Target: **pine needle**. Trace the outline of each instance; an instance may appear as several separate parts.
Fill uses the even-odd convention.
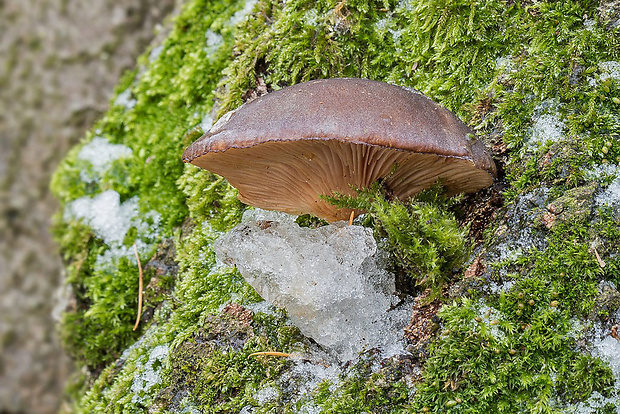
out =
[[[139,272],[139,282],[138,305],[138,311],[136,321],[132,331],[136,330],[139,324],[141,316],[142,310],[143,283],[143,273],[142,268],[137,249],[136,242],[133,246],[134,248],[134,252],[137,260]]]
[[[255,356],[264,355],[269,356],[288,357],[292,355],[290,354],[281,352],[271,351],[264,351],[262,352],[256,352],[249,355],[248,356],[248,357]]]

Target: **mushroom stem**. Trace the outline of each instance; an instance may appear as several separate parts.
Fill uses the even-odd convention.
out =
[[[138,305],[138,311],[136,321],[132,331],[136,330],[139,324],[141,316],[142,310],[143,285],[143,273],[142,268],[137,249],[136,243],[132,246],[134,247],[134,251],[137,261],[139,272],[139,282]]]

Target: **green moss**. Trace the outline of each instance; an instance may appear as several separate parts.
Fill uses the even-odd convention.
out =
[[[487,298],[488,306],[464,299],[459,303],[443,309],[441,315],[445,328],[443,335],[439,341],[433,344],[432,356],[425,366],[425,377],[417,403],[435,410],[445,410],[449,408],[455,412],[556,412],[558,408],[587,398],[594,390],[610,397],[616,379],[605,363],[589,355],[575,351],[576,339],[585,333],[575,329],[570,319],[575,315],[584,318],[590,313],[597,297],[597,286],[601,280],[615,279],[615,269],[602,268],[588,244],[590,223],[586,214],[571,214],[581,211],[580,196],[584,193],[582,188],[554,200],[573,216],[572,222],[555,225],[548,238],[548,247],[543,250],[533,249],[513,261],[501,263],[496,269],[510,269],[510,276],[516,280],[510,290]],[[462,401],[452,407],[448,407],[448,401]],[[582,368],[591,363],[591,371]]]
[[[337,384],[332,384],[327,381],[320,384],[314,400],[324,413],[348,413],[352,414],[364,412],[381,413],[408,412],[409,398],[411,392],[405,381],[401,366],[396,363],[394,367],[389,364],[379,370],[372,366],[378,362],[371,358],[366,359],[361,359],[350,369],[350,373]]]
[[[156,405],[165,412],[174,408],[178,409],[180,396],[184,396],[184,403],[192,406],[201,412],[210,413],[239,412],[244,406],[256,404],[254,396],[257,390],[273,383],[286,363],[286,359],[270,357],[251,357],[250,353],[268,350],[277,350],[281,352],[291,352],[296,341],[300,339],[296,328],[291,332],[284,324],[284,318],[270,317],[264,314],[256,314],[252,321],[234,319],[227,315],[210,316],[205,322],[200,330],[177,346],[170,357],[170,365],[166,372],[169,377],[169,386],[158,394]]]
[[[237,190],[230,186],[224,179],[204,170],[200,170],[192,166],[188,166],[184,174],[177,182],[179,187],[187,197],[186,201],[190,211],[190,215],[195,221],[203,220],[207,220],[215,231],[227,231],[241,221],[241,216],[245,206],[237,199]]]
[[[453,109],[457,109],[485,84],[493,69],[492,63],[498,53],[503,53],[501,33],[504,17],[512,15],[516,7],[508,7],[501,1],[486,2],[478,6],[442,1],[412,3],[389,1],[360,1],[341,3],[334,0],[317,2],[298,1],[283,3],[268,1],[259,2],[259,12],[246,23],[236,45],[240,54],[226,71],[230,78],[225,82],[228,92],[223,101],[223,109],[228,110],[238,105],[245,91],[256,86],[257,79],[264,78],[274,88],[310,79],[336,77],[362,77],[380,80],[389,80],[407,86],[414,86]]]
[[[125,351],[122,358],[104,369],[81,399],[75,403],[74,412],[83,413],[103,412],[126,413],[139,412],[151,403],[152,397],[149,393],[157,392],[161,388],[161,384],[152,383],[153,378],[160,378],[163,368],[162,364],[170,350],[167,343],[170,339],[162,328],[152,328],[142,337],[141,341]]]
[[[194,230],[193,235],[182,242],[179,246],[177,257],[179,265],[181,276],[176,285],[173,295],[177,308],[172,322],[176,329],[190,329],[185,335],[189,335],[200,326],[208,315],[230,300],[237,298],[241,301],[247,300],[253,302],[262,300],[255,292],[243,279],[236,269],[229,267],[216,267],[213,245],[219,234],[210,229],[208,224],[204,225],[199,224]],[[182,341],[184,337],[179,337],[176,341]]]
[[[434,291],[429,300],[439,295],[444,284],[451,279],[469,256],[469,250],[466,238],[468,230],[459,225],[450,209],[458,200],[454,199],[448,200],[443,194],[443,188],[439,186],[422,192],[405,204],[398,200],[389,201],[385,193],[376,182],[369,190],[357,190],[357,196],[338,195],[325,198],[331,203],[337,206],[365,211],[370,214],[365,224],[373,227],[379,240],[387,237],[386,249],[394,259],[397,267],[403,270],[423,288],[429,288]]]
[[[501,301],[498,309],[484,307],[465,299],[441,310],[445,328],[441,339],[433,344],[432,356],[425,365],[424,381],[418,389],[415,402],[418,410],[428,406],[431,412],[532,412],[541,413],[554,412],[568,402],[578,401],[589,396],[594,390],[608,396],[615,380],[609,367],[592,357],[582,355],[574,349],[574,339],[569,335],[571,327],[566,313],[560,312],[547,303],[534,305],[535,310],[519,317],[504,312],[505,300]],[[582,368],[584,363],[592,363],[593,369],[589,371]]]

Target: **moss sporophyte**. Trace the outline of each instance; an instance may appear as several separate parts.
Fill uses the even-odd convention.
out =
[[[55,234],[63,253],[73,297],[60,325],[65,347],[87,371],[68,387],[74,412],[363,412],[537,412],[613,412],[618,409],[618,362],[613,326],[619,322],[620,244],[620,126],[617,101],[620,97],[620,41],[617,6],[605,1],[536,2],[370,1],[220,1],[188,0],[156,53],[147,53],[120,83],[110,109],[58,168],[51,187],[64,208],[55,218]],[[353,222],[369,226],[394,273],[413,276],[412,295],[424,290],[427,300],[414,301],[414,314],[407,354],[388,358],[369,348],[350,364],[324,363],[315,344],[299,333],[282,312],[266,306],[236,270],[215,261],[214,242],[241,222],[245,207],[225,179],[181,162],[181,152],[215,119],[266,93],[314,79],[349,77],[371,79],[418,90],[459,116],[491,151],[499,173],[494,188],[472,195],[447,199],[435,188],[400,202],[382,182],[353,183],[359,192],[344,184],[340,196],[321,190],[336,206],[367,213]],[[132,331],[138,306],[138,270],[132,247],[135,242],[144,265],[143,317],[137,331]],[[278,351],[304,358],[248,357],[253,352]],[[318,230],[326,223],[306,216],[297,221]]]

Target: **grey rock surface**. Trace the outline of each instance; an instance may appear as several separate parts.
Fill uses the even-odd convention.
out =
[[[50,217],[58,208],[48,189],[51,173],[69,148],[78,141],[85,131],[105,110],[122,71],[135,66],[135,60],[153,37],[155,28],[173,9],[176,0],[90,0],[86,2],[66,0],[0,0],[0,162],[0,413],[49,413],[58,411],[65,382],[72,369],[69,358],[64,355],[55,336],[52,314],[62,279],[62,263],[49,233]]]

